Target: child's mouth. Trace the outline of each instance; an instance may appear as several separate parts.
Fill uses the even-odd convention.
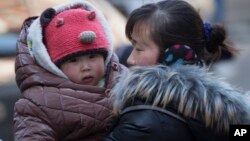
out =
[[[85,76],[82,80],[83,83],[86,84],[91,83],[93,81],[94,77],[90,76],[86,77]]]

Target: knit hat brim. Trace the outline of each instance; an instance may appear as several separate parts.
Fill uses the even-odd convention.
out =
[[[58,66],[60,68],[61,65],[67,61],[73,58],[78,57],[84,55],[95,54],[99,54],[103,56],[104,60],[106,60],[108,53],[106,49],[94,49],[92,50],[82,51],[71,54],[66,56],[59,60],[55,62],[56,66]]]

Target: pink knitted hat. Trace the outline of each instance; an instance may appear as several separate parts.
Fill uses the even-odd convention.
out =
[[[106,58],[108,50],[108,46],[109,46],[107,37],[105,35],[103,26],[101,24],[100,20],[96,17],[96,13],[93,11],[88,11],[82,8],[75,8],[73,9],[67,9],[55,15],[54,14],[53,9],[48,9],[48,11],[45,11],[43,15],[47,16],[45,20],[41,18],[41,23],[46,23],[46,19],[47,21],[49,16],[50,18],[47,24],[43,24],[44,32],[43,31],[44,38],[44,42],[52,61],[53,62],[58,65],[59,64],[70,59],[70,57],[83,54],[87,52],[103,54]]]
[[[29,51],[39,65],[50,72],[64,78],[68,78],[59,68],[62,63],[71,59],[75,56],[86,54],[100,54],[104,56],[105,62],[105,69],[108,65],[113,55],[112,34],[111,30],[105,17],[101,11],[95,8],[92,4],[87,1],[83,0],[72,0],[65,3],[46,9],[41,15],[41,16],[34,20],[30,26],[27,37],[27,43]]]

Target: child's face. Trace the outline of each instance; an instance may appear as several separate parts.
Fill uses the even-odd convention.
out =
[[[93,85],[93,86],[97,85],[99,81],[103,78],[104,74],[104,59],[102,55],[96,54],[88,54],[90,55],[85,55],[78,57],[72,59],[66,62],[61,65],[61,69],[70,80],[76,83],[80,84],[89,85]]]
[[[158,58],[159,58],[160,50],[158,46],[149,38],[147,39],[149,40],[143,40],[142,38],[138,38],[141,36],[136,35],[134,31],[131,36],[132,38],[131,43],[132,41],[133,49],[129,57],[128,58],[127,63],[132,66],[137,65],[141,66],[145,66],[157,64]]]

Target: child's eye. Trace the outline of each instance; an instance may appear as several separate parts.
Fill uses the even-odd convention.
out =
[[[71,59],[70,58],[69,62],[77,62],[77,59],[75,58]]]
[[[90,56],[89,54],[89,58],[95,58],[99,55],[95,54],[91,54]]]

